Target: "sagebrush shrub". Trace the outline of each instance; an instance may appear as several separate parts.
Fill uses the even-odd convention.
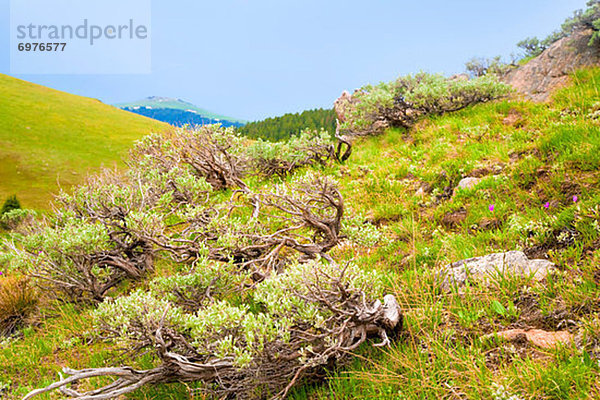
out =
[[[22,270],[37,278],[37,283],[77,301],[83,300],[102,301],[108,292],[125,281],[137,281],[152,273],[156,257],[166,256],[178,263],[189,264],[205,256],[213,260],[235,263],[238,267],[253,270],[257,279],[288,264],[288,248],[298,256],[311,259],[319,255],[323,257],[338,243],[344,203],[334,181],[314,176],[276,187],[274,192],[251,190],[244,180],[252,175],[267,177],[274,175],[285,176],[299,168],[314,164],[324,164],[333,158],[333,144],[327,133],[306,131],[284,143],[250,142],[229,129],[216,126],[205,126],[196,129],[179,129],[159,135],[154,134],[140,140],[130,154],[129,170],[123,173],[109,170],[89,178],[86,184],[75,189],[72,194],[61,194],[54,214],[38,222],[31,222],[25,236],[18,237],[7,257],[11,268]],[[234,196],[227,202],[223,196],[227,190],[234,190]]]
[[[21,224],[25,224],[32,221],[37,215],[36,211],[30,210],[17,208],[0,215],[0,227],[4,229],[11,230],[16,230]]]
[[[11,217],[17,211],[21,210],[21,205],[19,201],[16,196],[17,195],[12,195],[7,198],[0,209],[0,228],[5,229],[11,229],[12,224],[13,220]]]
[[[236,281],[220,282],[203,302],[181,306],[179,293],[171,297],[169,293],[181,289],[162,279],[147,292],[137,290],[128,296],[105,300],[94,313],[96,326],[103,339],[113,339],[135,356],[152,355],[158,360],[155,368],[136,372],[129,368],[94,368],[83,371],[65,370],[72,377],[46,388],[31,393],[27,398],[68,384],[73,379],[85,379],[95,376],[114,376],[120,379],[104,387],[77,396],[95,395],[110,398],[133,391],[143,384],[178,381],[202,381],[206,393],[221,398],[232,397],[248,399],[273,397],[284,398],[291,387],[303,379],[315,377],[322,366],[345,358],[371,335],[379,336],[383,341],[380,345],[389,343],[388,336],[401,328],[402,322],[399,306],[393,296],[384,296],[383,276],[375,271],[367,272],[354,265],[339,267],[336,263],[316,263],[294,264],[281,273],[265,280],[248,291],[250,302],[241,304],[221,289],[236,286]],[[208,289],[220,279],[219,270],[207,261],[197,264],[185,287]]]
[[[381,133],[386,127],[411,127],[421,118],[427,115],[441,114],[459,110],[474,104],[490,101],[510,93],[510,87],[498,81],[492,74],[471,79],[448,79],[441,75],[421,72],[417,74],[401,77],[394,81],[375,85],[368,85],[356,91],[348,102],[335,104],[342,114],[342,122],[338,128],[338,134],[349,136],[362,136]]]

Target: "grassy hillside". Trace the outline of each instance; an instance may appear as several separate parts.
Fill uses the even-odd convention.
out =
[[[409,131],[393,130],[360,143],[346,166],[334,170],[343,184],[347,203],[383,228],[391,242],[373,249],[361,249],[358,261],[363,265],[398,274],[395,284],[405,314],[406,330],[401,340],[385,351],[365,349],[363,355],[370,357],[331,374],[326,384],[296,391],[295,399],[387,398],[392,399],[575,399],[600,398],[600,118],[599,68],[573,74],[573,85],[557,93],[549,105],[512,100],[479,105],[454,114],[429,118]],[[457,260],[511,250],[524,250],[531,258],[547,257],[558,266],[558,272],[540,284],[528,278],[504,278],[487,287],[476,285],[448,293],[439,291],[434,272],[442,266]],[[595,338],[584,348],[565,344],[548,350],[523,341],[485,340],[484,335],[513,328],[536,328],[551,331],[567,330],[577,337]],[[479,185],[450,197],[451,191],[463,176],[481,176]]]
[[[0,74],[0,202],[12,194],[16,194],[25,208],[47,208],[52,193],[56,193],[59,187],[68,188],[74,184],[81,183],[85,175],[101,167],[119,164],[122,156],[136,140],[152,131],[168,129],[168,125],[114,108],[97,100],[69,94]]]
[[[600,397],[600,249],[600,92],[600,68],[575,73],[572,86],[559,91],[550,104],[535,104],[515,99],[483,104],[444,116],[427,118],[410,130],[393,130],[357,143],[351,158],[344,164],[323,168],[338,179],[348,214],[361,214],[381,230],[386,238],[374,246],[350,244],[337,247],[331,255],[340,262],[353,260],[367,269],[374,268],[387,274],[405,315],[405,330],[389,348],[360,347],[355,363],[328,372],[325,381],[294,390],[292,399],[579,399]],[[0,384],[9,387],[15,398],[54,381],[61,366],[78,368],[128,364],[127,355],[96,341],[90,341],[90,308],[62,304],[46,308],[38,326],[26,328],[22,336],[0,345]],[[534,257],[548,257],[559,270],[540,283],[525,277],[507,277],[494,282],[488,287],[476,284],[447,293],[439,290],[435,271],[443,265],[469,257],[519,249]],[[544,349],[522,340],[510,342],[482,337],[508,328],[536,328],[550,331],[567,330],[581,339],[575,344]],[[173,384],[142,388],[126,397],[132,399],[189,399],[188,389],[195,384]],[[451,193],[461,178],[474,175],[482,180],[472,189]],[[149,356],[136,366],[146,369],[153,364]],[[56,394],[38,397],[42,399],[58,398]]]

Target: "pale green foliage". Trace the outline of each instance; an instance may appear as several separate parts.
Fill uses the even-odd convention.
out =
[[[159,293],[152,291],[148,292],[136,291],[126,297],[105,300],[94,313],[99,328],[106,332],[121,344],[135,349],[154,345],[156,331],[163,326],[187,337],[197,354],[204,357],[234,358],[237,366],[242,367],[251,361],[253,356],[261,351],[265,342],[275,340],[283,329],[288,328],[265,314],[251,314],[246,306],[235,306],[223,300],[217,300],[210,303],[194,312],[187,312],[171,302],[169,297],[161,296],[161,291],[166,288],[171,288],[171,284],[177,281],[156,281],[154,287],[160,287]]]
[[[198,259],[194,264],[192,271],[184,272],[165,277],[155,278],[151,283],[151,290],[161,296],[173,303],[187,307],[196,307],[211,301],[215,298],[219,299],[228,294],[239,292],[242,288],[243,283],[249,279],[247,271],[240,271],[235,265],[218,263],[207,259]]]
[[[354,93],[352,97],[357,99],[358,103],[353,109],[347,121],[343,122],[340,127],[340,131],[357,132],[362,132],[369,131],[376,120],[380,119],[380,114],[382,110],[391,110],[394,106],[395,91],[393,82],[382,82],[377,85],[367,85]]]
[[[88,297],[100,303],[93,316],[102,339],[113,339],[134,357],[149,351],[165,370],[164,380],[187,376],[172,363],[195,363],[192,379],[209,380],[213,372],[201,373],[217,364],[224,369],[215,384],[223,391],[236,391],[227,383],[243,377],[239,391],[255,390],[262,385],[281,391],[299,367],[320,365],[343,356],[338,349],[356,348],[366,340],[367,326],[384,325],[380,311],[381,283],[378,275],[364,273],[354,265],[344,268],[342,274],[327,253],[339,243],[344,203],[335,181],[312,170],[290,178],[278,185],[264,185],[251,177],[248,184],[242,180],[256,173],[286,175],[300,167],[326,163],[333,155],[333,145],[327,132],[305,132],[286,143],[269,144],[260,142],[253,146],[230,131],[212,126],[190,131],[184,130],[151,136],[138,143],[125,174],[107,172],[59,199],[63,205],[52,220],[37,227],[19,243],[16,253],[41,281],[55,284],[74,299]],[[136,288],[126,282],[140,280],[153,272],[156,259],[166,258],[174,275],[158,277],[124,297],[108,297],[108,290],[112,295]],[[271,374],[275,356],[278,380],[260,383],[250,376],[256,372]],[[355,313],[358,336],[342,320]],[[375,232],[356,227],[356,235],[367,234],[372,241]],[[327,346],[331,351],[318,354],[309,349]],[[332,264],[299,263],[324,258]],[[328,308],[330,302],[343,311]],[[313,335],[298,334],[300,328]]]
[[[267,314],[250,312],[247,306],[234,306],[224,301],[218,301],[198,311],[194,317],[186,320],[186,325],[190,330],[191,343],[199,354],[207,356],[214,356],[224,359],[228,357],[234,357],[237,367],[245,367],[252,361],[252,357],[264,350],[264,343],[276,340],[288,327],[281,320],[277,321]]]
[[[273,185],[270,191],[273,194],[277,196],[289,196],[297,200],[304,196],[304,193],[298,188],[313,188],[316,182],[322,182],[323,185],[332,186],[338,186],[338,181],[334,178],[320,173],[313,170],[308,170],[308,171],[295,175],[287,182]]]
[[[294,209],[294,205],[302,204],[304,202],[310,202],[315,200],[310,198],[309,194],[311,190],[318,190],[317,187],[326,188],[334,188],[338,186],[338,182],[332,177],[322,175],[314,171],[310,171],[294,176],[289,182],[275,185],[270,189],[272,196],[281,199],[285,198],[285,201],[278,201],[275,199],[272,203],[288,209]],[[336,210],[325,207],[316,207],[310,211],[320,218],[335,218]],[[301,215],[301,210],[294,210]],[[276,213],[277,209],[272,211]]]
[[[423,109],[430,113],[440,113],[457,110],[472,104],[492,100],[508,93],[508,87],[500,82],[495,78],[490,76],[467,80],[449,80],[440,75],[420,73],[397,81],[395,87],[395,98],[401,98],[418,109]]]
[[[30,253],[54,259],[58,259],[62,257],[66,254],[87,254],[99,252],[110,249],[107,234],[103,226],[98,223],[81,223],[81,221],[74,219],[67,219],[61,226],[51,227],[47,227],[35,234],[26,236],[23,240],[23,248]]]
[[[281,216],[274,220],[267,215],[256,218],[248,187],[241,179],[251,168],[262,169],[259,164],[268,159],[288,163],[274,173],[287,173],[296,168],[328,159],[332,145],[327,133],[306,131],[286,143],[258,143],[252,146],[233,130],[213,125],[191,130],[181,129],[160,135],[150,135],[137,143],[129,161],[130,169],[125,173],[106,171],[89,179],[87,183],[75,189],[72,194],[62,193],[58,199],[61,206],[47,224],[38,224],[17,248],[25,249],[25,253],[15,252],[14,258],[41,277],[71,290],[70,278],[77,279],[77,293],[89,291],[98,300],[123,278],[137,280],[153,269],[154,259],[158,251],[171,256],[175,261],[188,263],[205,256],[220,260],[250,261],[265,254],[287,238],[270,239],[269,234],[283,226]],[[226,202],[217,189],[240,187],[244,195],[237,195],[232,202]],[[92,288],[95,284],[86,276],[97,272],[106,285]],[[297,206],[293,213],[297,221],[302,214]],[[326,206],[316,212],[319,216],[330,211]],[[310,202],[292,191],[296,200]],[[279,264],[278,253],[269,259]],[[43,254],[47,259],[34,261]],[[295,246],[305,245],[302,239]]]
[[[95,310],[93,314],[101,329],[108,331],[122,345],[127,347],[152,346],[155,332],[162,324],[177,327],[184,327],[188,318],[179,307],[174,306],[166,299],[157,297],[153,293],[136,290],[128,296],[114,299],[108,298]]]
[[[252,165],[252,169],[256,172],[265,176],[278,175],[282,177],[296,169],[305,166],[315,164],[325,165],[334,155],[334,146],[330,134],[323,130],[319,131],[305,130],[298,135],[291,136],[289,140],[285,142],[270,142],[259,139],[248,148],[247,153]]]
[[[284,142],[272,142],[259,139],[254,142],[248,149],[248,154],[250,158],[257,160],[269,160],[278,159],[289,162],[299,162],[311,154],[306,154],[306,150],[315,147],[325,147],[334,145],[329,132],[323,130],[319,131],[307,130],[303,130],[300,134],[291,136],[289,140]]]
[[[157,209],[166,212],[171,211],[174,204],[183,203],[190,203],[203,200],[212,188],[204,178],[196,176],[188,165],[178,165],[167,171],[162,171],[158,169],[144,169],[143,166],[136,166],[130,170],[131,179],[142,179],[148,183],[146,192],[155,193],[160,193],[161,195],[156,204]]]
[[[261,223],[255,219],[250,219],[246,217],[232,217],[225,215],[219,215],[219,217],[212,219],[206,227],[207,232],[221,232],[212,243],[213,247],[224,248],[226,252],[230,251],[236,248],[248,246],[252,244],[252,235],[257,235],[264,234],[265,230]]]
[[[138,142],[130,154],[130,165],[145,170],[158,170],[162,173],[168,173],[174,169],[191,172],[194,176],[204,178],[215,191],[242,185],[241,179],[248,171],[248,161],[245,154],[246,146],[245,140],[231,128],[223,128],[218,125],[207,125],[192,129],[180,128],[158,135],[151,135]]]
[[[410,127],[421,117],[426,115],[437,114],[459,110],[473,104],[492,100],[508,94],[510,90],[508,86],[498,81],[496,77],[489,75],[467,80],[463,79],[448,79],[441,75],[421,72],[417,74],[401,77],[391,82],[365,86],[353,94],[353,109],[345,122],[341,126],[341,131],[353,134],[361,134],[376,133],[385,127],[392,126]]]
[[[339,276],[338,266],[333,264],[313,262],[313,263],[297,264],[288,268],[284,274],[277,275],[261,283],[255,293],[255,299],[265,305],[270,313],[283,317],[289,317],[293,316],[303,322],[307,322],[314,326],[320,326],[328,314],[328,310],[324,309],[318,305],[305,300],[300,296],[309,294],[311,286],[318,287],[324,291],[328,290],[333,283],[325,278],[329,276]],[[343,270],[340,280],[340,284],[348,288],[355,288],[365,293],[367,297],[372,299],[382,297],[384,288],[382,275],[375,270],[365,271],[354,264],[348,264]],[[298,294],[290,297],[289,292]]]
[[[354,265],[347,265],[341,275],[337,265],[316,263],[294,264],[281,274],[272,277],[257,285],[252,297],[255,302],[264,306],[264,312],[251,311],[247,305],[234,305],[226,300],[218,300],[219,287],[222,289],[232,282],[219,282],[219,278],[236,282],[236,278],[226,277],[231,271],[220,274],[216,264],[204,263],[192,274],[170,278],[159,278],[154,281],[149,292],[136,291],[126,297],[105,300],[94,313],[98,326],[121,343],[135,349],[153,345],[155,333],[161,325],[186,337],[197,355],[203,357],[233,358],[239,368],[247,367],[263,350],[266,344],[274,342],[285,343],[289,341],[292,326],[308,326],[318,329],[324,327],[331,311],[324,305],[308,298],[312,290],[335,291],[338,284],[342,285],[348,293],[363,292],[368,304],[383,295],[383,276],[375,271],[366,272]],[[188,287],[212,287],[217,297],[195,310],[186,311],[177,305],[178,299],[166,293],[173,289],[184,290]],[[339,276],[339,281],[330,280]]]
[[[19,208],[8,211],[0,216],[0,226],[7,229],[12,230],[16,229],[20,224],[28,220],[33,219],[37,217],[37,212],[33,210]]]
[[[506,63],[501,60],[501,56],[497,56],[492,58],[474,58],[469,61],[465,64],[465,68],[468,73],[475,77],[483,76],[488,74],[492,74],[500,76],[510,70],[511,65]]]
[[[367,221],[366,217],[360,214],[357,214],[344,220],[341,233],[350,241],[366,247],[371,247],[385,240],[385,237],[381,231],[374,225]]]

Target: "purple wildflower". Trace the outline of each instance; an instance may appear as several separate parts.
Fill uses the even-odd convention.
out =
[[[544,208],[548,209],[550,207],[550,203],[548,202],[547,201],[544,205]]]
[[[578,196],[576,195],[574,195],[573,198],[572,197],[574,203],[576,203],[578,200]]]
[[[494,208],[494,204],[490,204],[488,208],[489,208],[489,211],[493,212],[495,207]]]

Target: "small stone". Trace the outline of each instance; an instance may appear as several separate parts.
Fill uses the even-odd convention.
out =
[[[457,186],[454,190],[454,194],[456,194],[457,190],[460,189],[465,190],[472,189],[479,183],[481,179],[480,178],[472,177],[467,177],[460,180]]]

